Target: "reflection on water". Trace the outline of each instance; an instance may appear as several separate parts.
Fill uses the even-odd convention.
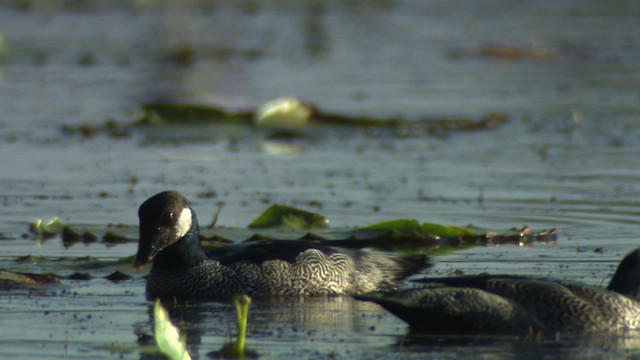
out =
[[[349,333],[354,332],[360,333],[371,331],[379,322],[378,316],[372,317],[370,313],[380,313],[380,307],[370,302],[359,301],[349,297],[325,297],[257,299],[252,300],[249,318],[249,327],[259,334],[271,330],[294,324],[298,331],[320,331]],[[182,326],[186,326],[188,332],[196,330],[206,332],[235,331],[236,312],[232,304],[219,303],[178,304],[167,302],[162,305],[167,307],[172,321]],[[211,326],[216,324],[224,326]]]
[[[409,356],[428,353],[445,355],[449,358],[467,357],[473,354],[479,358],[489,357],[497,359],[508,358],[539,359],[550,357],[566,359],[605,358],[615,359],[626,353],[638,353],[640,349],[640,334],[629,333],[631,334],[613,335],[606,334],[581,337],[551,339],[545,338],[523,338],[504,336],[471,336],[467,337],[457,336],[408,336],[394,346],[400,353],[398,357]]]
[[[389,321],[381,321],[383,313],[379,307],[373,303],[360,301],[347,297],[319,297],[299,298],[256,299],[252,300],[249,316],[247,341],[249,347],[264,353],[273,351],[274,345],[290,341],[301,343],[309,342],[329,345],[333,343],[349,342],[355,334],[369,334],[381,327],[383,331],[390,332],[385,327]],[[210,340],[212,336],[216,338],[218,348],[222,346],[221,339],[235,337],[237,332],[235,307],[230,303],[212,303],[178,304],[167,301],[163,304],[169,312],[172,322],[186,333],[187,341],[192,353],[215,350],[216,344],[212,346]],[[391,332],[397,334],[402,333],[404,327],[392,319],[391,323],[395,325]],[[153,303],[148,306],[149,324],[153,322]],[[139,333],[144,325],[139,324],[134,327],[134,333]],[[385,339],[383,343],[390,341]]]
[[[421,358],[427,355],[454,359],[462,357],[521,358],[540,359],[553,354],[553,358],[581,359],[586,356],[598,358],[605,357],[615,358],[623,353],[640,351],[640,333],[598,334],[586,336],[556,337],[487,336],[481,335],[471,336],[407,334],[404,327],[393,321],[375,304],[356,300],[346,297],[313,297],[315,298],[259,299],[252,301],[248,325],[248,346],[265,356],[279,350],[281,345],[290,342],[301,344],[315,344],[329,351],[355,340],[362,335],[368,335],[367,350],[357,356],[364,358]],[[221,303],[175,304],[167,303],[172,321],[187,334],[187,340],[191,353],[195,356],[221,348],[224,341],[236,336],[236,314],[233,305]],[[150,324],[153,305],[149,304]],[[299,354],[295,348],[289,354]]]

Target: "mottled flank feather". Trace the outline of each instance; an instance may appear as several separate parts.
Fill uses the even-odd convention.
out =
[[[330,295],[356,295],[374,291],[395,289],[408,276],[428,266],[425,256],[399,257],[372,254],[359,250],[325,246],[290,240],[263,242],[225,247],[205,254],[199,244],[198,227],[195,212],[188,206],[185,198],[177,192],[164,192],[154,196],[141,205],[139,212],[140,218],[140,241],[135,263],[136,269],[153,260],[153,265],[147,280],[147,294],[148,298],[163,297],[174,297],[201,300],[230,299],[234,294],[243,293],[252,296],[307,296]],[[182,237],[177,238],[186,222],[175,223],[186,210],[191,215],[190,228]]]
[[[429,279],[425,287],[398,291],[370,293],[358,298],[377,303],[409,324],[413,332],[447,334],[545,334],[549,335],[594,332],[621,332],[638,329],[640,325],[640,302],[636,299],[640,285],[640,249],[636,249],[624,258],[613,277],[607,290],[569,283],[531,279],[519,276],[482,275],[451,278]]]

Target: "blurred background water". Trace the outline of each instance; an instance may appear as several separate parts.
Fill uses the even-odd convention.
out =
[[[239,231],[271,204],[280,203],[309,209],[328,216],[332,228],[350,228],[389,219],[404,218],[497,230],[528,225],[537,230],[555,227],[561,232],[558,244],[527,247],[474,248],[436,258],[435,273],[493,271],[567,278],[598,285],[608,280],[621,256],[638,245],[636,231],[640,216],[640,147],[638,143],[640,116],[640,5],[633,1],[579,2],[357,0],[307,1],[37,1],[19,0],[0,3],[0,34],[4,40],[0,70],[0,263],[4,270],[26,269],[14,259],[28,254],[45,257],[114,259],[134,254],[136,243],[113,246],[103,243],[64,247],[59,238],[44,242],[23,238],[30,220],[59,216],[66,224],[102,232],[117,225],[126,236],[136,237],[137,206],[150,195],[165,189],[178,189],[190,198],[204,225],[222,205],[218,225]],[[637,355],[635,342],[617,338],[614,345],[590,342],[554,344],[471,341],[451,343],[441,339],[396,347],[407,330],[402,323],[379,309],[348,300],[329,300],[330,304],[299,305],[295,311],[282,304],[255,306],[253,346],[267,357],[477,357],[478,351],[498,357],[526,356],[536,346],[545,357]],[[67,282],[68,292],[32,297],[9,293],[0,299],[1,354],[14,358],[69,357],[139,358],[147,356],[136,344],[136,329],[149,329],[143,277],[137,274],[132,280],[115,285],[109,281]],[[326,111],[348,115],[417,120],[426,117],[481,117],[490,112],[505,112],[511,120],[497,129],[436,136],[427,133],[410,136],[370,129],[322,128],[298,140],[273,139],[253,127],[227,129],[217,125],[134,131],[125,138],[68,136],[61,129],[64,125],[101,124],[108,120],[131,121],[140,116],[140,105],[157,98],[211,104],[234,110],[253,110],[265,101],[284,95],[294,95]],[[183,326],[202,331],[194,348],[201,355],[216,348],[230,331],[233,317],[230,307],[217,304],[199,306],[200,316],[225,325],[217,327],[184,321]],[[274,319],[271,315],[305,311],[322,316],[303,322],[300,318]],[[30,265],[30,272],[65,271],[52,260]],[[363,318],[366,326],[335,327],[338,320]]]

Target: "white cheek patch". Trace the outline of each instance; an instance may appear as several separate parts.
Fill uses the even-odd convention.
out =
[[[186,206],[181,212],[176,222],[174,229],[176,233],[176,239],[182,238],[188,232],[192,225],[192,214],[191,210]]]

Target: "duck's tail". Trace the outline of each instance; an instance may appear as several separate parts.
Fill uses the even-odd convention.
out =
[[[362,294],[366,292],[380,290],[391,290],[399,288],[403,281],[408,277],[418,272],[431,266],[428,257],[423,255],[402,256],[404,257],[367,254],[362,257],[358,262],[356,274],[357,278],[355,283],[360,285],[355,293]]]
[[[410,255],[396,258],[397,260],[398,270],[397,277],[399,281],[401,281],[410,276],[418,272],[431,267],[433,265],[429,261],[428,256],[424,255]]]

